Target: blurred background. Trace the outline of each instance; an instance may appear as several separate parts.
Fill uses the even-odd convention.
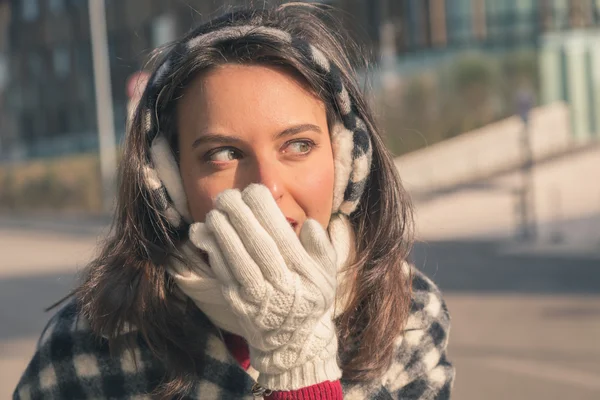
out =
[[[415,202],[417,238],[412,260],[441,286],[454,319],[449,353],[457,368],[454,399],[600,399],[600,73],[600,0],[335,0],[314,2],[335,7],[334,15],[363,47],[370,64],[359,73],[381,122],[401,175]],[[243,1],[183,0],[0,0],[0,273],[0,398],[8,398],[33,352],[36,340],[49,317],[42,309],[66,294],[107,230],[114,191],[114,172],[128,117],[146,81],[150,51],[180,36],[196,25]]]

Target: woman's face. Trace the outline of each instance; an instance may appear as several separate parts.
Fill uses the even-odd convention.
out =
[[[298,234],[306,218],[316,219],[325,228],[330,220],[333,197],[334,166],[325,107],[324,103],[308,91],[306,84],[284,70],[268,66],[226,64],[196,78],[187,89],[179,102],[177,118],[180,156],[180,170],[192,217],[197,222],[203,222],[206,215],[214,206],[215,197],[221,192],[231,188],[242,189],[252,183],[259,183],[268,187],[280,208]]]

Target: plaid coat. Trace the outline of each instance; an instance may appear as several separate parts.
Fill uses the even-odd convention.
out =
[[[92,332],[88,323],[79,313],[75,302],[71,301],[61,308],[50,320],[41,337],[34,355],[14,392],[13,400],[40,399],[152,399],[151,393],[159,385],[166,372],[163,364],[154,357],[142,339],[138,338],[135,354],[125,351],[120,354],[110,354],[107,341]],[[405,332],[396,339],[394,362],[381,379],[367,384],[355,384],[341,380],[345,399],[449,399],[455,371],[445,355],[450,323],[449,313],[437,287],[419,271],[414,270],[413,289],[411,312]],[[206,349],[199,378],[192,393],[187,394],[183,399],[253,399],[251,389],[256,380],[239,366],[224,344],[218,331],[202,313],[207,328],[204,336],[198,338]]]

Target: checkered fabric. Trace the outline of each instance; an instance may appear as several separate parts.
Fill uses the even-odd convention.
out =
[[[166,373],[164,365],[154,357],[140,336],[137,340],[137,347],[133,351],[110,355],[107,341],[92,332],[88,323],[79,313],[75,302],[71,301],[60,309],[49,322],[43,333],[34,356],[24,373],[13,395],[13,400],[42,399],[152,399],[151,393],[160,384]],[[406,329],[397,339],[395,345],[396,354],[391,366],[381,379],[367,384],[354,384],[342,380],[344,399],[405,399],[410,400],[449,399],[454,376],[454,369],[446,357],[446,353],[450,324],[449,314],[440,292],[434,284],[420,272],[413,268],[412,299],[411,312]],[[201,369],[192,393],[182,394],[184,399],[253,399],[251,388],[256,381],[239,366],[222,341],[220,333],[198,309],[198,323],[206,327],[204,336],[198,337],[206,350],[202,359],[197,361]]]
[[[315,46],[300,38],[293,37],[287,32],[272,27],[248,25],[234,25],[207,32],[202,27],[191,34],[169,52],[152,76],[140,104],[145,133],[150,149],[147,164],[144,168],[146,186],[153,195],[160,211],[171,226],[179,230],[185,230],[191,219],[183,186],[177,164],[167,141],[160,130],[159,115],[162,100],[160,94],[167,85],[173,85],[172,73],[185,65],[193,64],[195,57],[234,40],[241,40],[249,42],[257,38],[283,40],[299,53],[306,63],[323,76],[331,96],[334,100],[337,113],[337,120],[333,125],[331,135],[335,167],[335,183],[333,213],[339,212],[349,216],[356,208],[366,186],[372,158],[372,146],[367,126],[356,111],[355,101],[345,87],[339,68],[327,58],[325,54]]]

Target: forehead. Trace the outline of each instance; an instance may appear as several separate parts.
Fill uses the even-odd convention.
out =
[[[256,123],[287,123],[307,121],[290,121],[294,119],[321,119],[325,111],[325,104],[316,96],[307,83],[294,74],[283,68],[259,65],[246,65],[226,64],[210,70],[195,78],[184,91],[183,96],[178,103],[178,118],[181,123],[201,123],[205,124],[222,123],[232,124],[241,123],[247,124],[249,120]]]

